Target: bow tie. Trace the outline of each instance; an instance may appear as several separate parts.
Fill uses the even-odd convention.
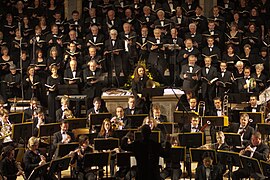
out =
[[[209,70],[210,68],[211,67],[207,67],[205,68]]]
[[[97,35],[93,35],[93,37],[97,37]]]
[[[223,111],[221,109],[217,109],[217,111]]]
[[[76,72],[76,70],[72,70],[72,72]]]
[[[62,132],[62,134],[68,134],[66,132]]]
[[[197,129],[197,127],[193,127],[190,129]]]

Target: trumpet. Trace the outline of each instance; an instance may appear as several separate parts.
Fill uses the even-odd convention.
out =
[[[116,116],[112,118],[111,121],[112,124],[111,125],[113,130],[119,130],[117,129],[121,130],[122,130],[122,129],[124,126],[125,125],[124,122],[117,117]]]

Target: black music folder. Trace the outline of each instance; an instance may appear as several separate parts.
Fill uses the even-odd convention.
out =
[[[262,174],[262,170],[259,162],[257,159],[241,155],[240,156],[241,163],[243,168],[247,170],[251,173],[257,173]]]
[[[97,138],[95,139],[94,140],[94,144],[95,150],[112,150],[116,148],[119,148],[119,139],[117,138]]]
[[[160,131],[152,131],[150,135],[150,139],[156,142],[160,143]],[[135,132],[135,140],[139,141],[142,140],[142,135],[140,131],[136,131],[138,132]]]
[[[264,123],[264,112],[240,112],[240,116],[245,113],[249,115],[249,119],[253,120],[251,122],[250,120],[250,125],[254,127],[255,127],[257,123]]]
[[[219,126],[224,127],[222,126],[227,126],[229,125],[229,121],[228,116],[206,116],[202,117],[202,124],[209,124],[209,126]]]
[[[73,151],[79,147],[79,144],[77,143],[69,143],[65,144],[59,143],[57,145],[57,151],[56,149],[57,153],[56,152],[58,158],[59,157],[63,157],[67,155],[72,151]]]
[[[224,133],[225,137],[225,142],[230,146],[242,146],[241,137],[241,135],[236,133]]]
[[[197,133],[179,133],[178,137],[179,139],[180,146],[184,146],[189,149],[190,148],[197,148],[203,145],[204,139],[204,134],[200,132],[195,132]]]
[[[110,113],[100,113],[96,114],[90,114],[90,127],[93,125],[102,125],[102,124],[105,118],[106,119],[110,119],[112,118],[112,114]]]
[[[18,113],[10,113],[9,115],[9,119],[13,125],[14,124],[23,123],[24,116],[24,112],[20,112]]]
[[[100,153],[86,153],[84,156],[84,168],[95,166],[101,167],[106,166],[109,164],[110,160],[110,153],[108,152],[104,153],[104,152]]]
[[[69,129],[74,130],[72,129],[86,128],[86,123],[87,119],[85,118],[69,118],[71,119],[66,119],[66,120],[69,124]]]
[[[240,159],[239,153],[230,151],[218,150],[217,151],[218,162],[219,162],[223,165],[228,165],[230,167],[234,166],[238,167],[242,167],[242,165]]]
[[[60,172],[68,169],[70,164],[71,158],[72,157],[64,157],[62,158],[61,158],[54,160],[51,161],[50,166],[48,173],[48,175],[52,177],[53,176],[55,172]]]
[[[170,162],[174,163],[185,162],[186,160],[186,149],[185,147],[177,146],[173,146],[170,150]],[[168,160],[167,158],[166,160]]]
[[[269,135],[270,133],[270,124],[260,123],[258,123],[257,126],[257,131],[261,133],[263,135]]]
[[[269,178],[270,176],[270,162],[263,161],[261,160],[260,162],[261,166],[264,176],[266,176],[266,178]]]
[[[149,115],[147,114],[137,114],[135,115],[129,115],[125,116],[129,119],[130,119],[131,128],[137,128],[141,126],[143,122],[144,118],[145,118]]]
[[[157,125],[157,126],[160,130],[166,134],[173,134],[174,132],[175,127],[177,124],[178,123],[170,122],[162,122],[158,124]]]
[[[28,180],[35,180],[40,178],[40,179],[47,174],[47,170],[50,164],[51,163],[45,163],[45,164],[34,168],[34,169],[28,178]]]
[[[60,131],[60,123],[51,123],[49,124],[45,124],[40,126],[39,131],[39,137],[48,136],[53,136],[53,134],[59,131]]]
[[[213,159],[213,163],[215,164],[217,163],[217,159],[216,152],[214,149],[203,149],[195,148],[191,148],[189,149],[191,156],[191,162],[203,162],[203,156],[205,153],[209,154],[212,158]]]
[[[121,142],[121,139],[129,133],[134,133],[134,132],[138,130],[136,129],[124,129],[122,130],[115,130],[114,133],[114,137],[115,137],[120,139]]]
[[[32,129],[33,123],[31,122],[29,122],[27,123],[13,124],[12,127],[12,139],[17,142],[22,139],[23,140],[28,140],[31,136],[32,138]]]

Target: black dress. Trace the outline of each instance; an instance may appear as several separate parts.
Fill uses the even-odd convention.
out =
[[[145,104],[146,105],[145,101],[137,95],[140,94],[142,94],[144,88],[146,88],[146,84],[149,78],[145,75],[144,77],[140,78],[138,82],[136,82],[133,78],[132,83],[132,92],[135,98],[135,103],[136,108],[141,109],[143,109],[147,112],[148,112],[148,111],[144,109]]]
[[[34,75],[33,79],[33,83],[30,79],[28,75],[23,79],[24,93],[25,97],[23,97],[27,100],[29,100],[33,97],[37,97],[40,101],[40,79],[38,75]],[[29,81],[26,80],[28,79]]]
[[[40,155],[33,152],[34,151],[28,150],[27,150],[24,155],[24,161],[23,159],[25,167],[24,169],[25,175],[28,178],[30,175],[32,171],[35,167],[39,166],[39,162],[41,161]]]
[[[59,107],[59,105],[55,99],[58,94],[58,88],[57,86],[62,83],[62,79],[59,75],[57,78],[52,78],[54,77],[50,76],[47,78],[47,82],[46,84],[50,86],[54,86],[55,84],[55,90],[53,91],[49,91],[49,89],[47,86],[48,92],[48,113],[50,117],[54,122],[56,118],[56,116],[55,111],[56,113],[56,111]]]

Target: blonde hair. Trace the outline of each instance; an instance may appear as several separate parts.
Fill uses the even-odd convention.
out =
[[[32,138],[29,138],[27,147],[29,148],[27,149],[31,149],[35,144],[39,143],[39,138],[35,137],[30,137]]]

